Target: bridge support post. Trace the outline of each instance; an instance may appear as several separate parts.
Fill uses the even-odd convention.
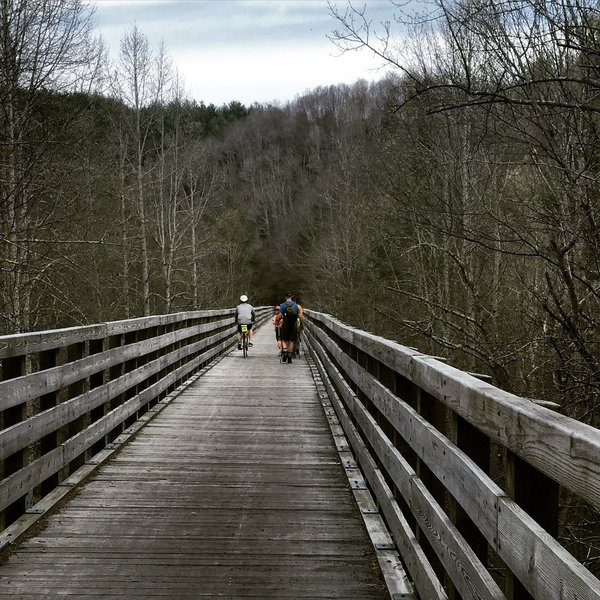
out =
[[[39,367],[41,371],[55,367],[59,364],[61,351],[53,348],[39,353],[38,357],[39,363]],[[44,436],[40,442],[40,451],[42,455],[47,453],[56,448],[64,439],[62,432],[58,429]],[[60,401],[59,392],[55,391],[43,395],[40,399],[40,411],[45,411],[57,406]],[[43,481],[40,487],[40,495],[43,496],[56,487],[61,482],[61,473],[57,472]]]
[[[3,381],[15,378],[26,374],[27,366],[27,358],[24,354],[19,356],[9,357],[2,360],[2,379]],[[16,452],[4,460],[0,462],[1,477],[4,478],[19,470],[24,466],[27,456],[27,448]],[[9,525],[17,519],[27,508],[27,496],[25,495],[6,508],[1,514],[0,520],[0,524],[3,528]],[[1,412],[1,422],[2,430],[22,421],[25,417],[27,408],[24,402]]]
[[[90,390],[100,387],[109,381],[109,374],[108,370],[103,370],[90,376],[89,381],[89,386]],[[99,354],[109,349],[108,338],[98,338],[100,339],[90,340],[89,345],[89,355]],[[109,410],[109,404],[105,403],[91,410],[90,417],[91,424],[96,422],[107,414]],[[106,435],[90,448],[90,453],[92,456],[104,448],[108,442]]]
[[[559,502],[560,486],[553,480],[530,465],[514,453],[507,451],[506,463],[507,483],[506,490],[510,496],[554,538],[558,538],[559,512]],[[505,594],[509,600],[533,600],[533,596],[529,594],[524,586],[512,573],[506,583]]]
[[[67,361],[73,362],[84,358],[88,353],[88,345],[84,342],[80,342],[67,347]],[[80,432],[85,428],[90,425],[91,421],[90,414],[86,413],[71,423],[68,428],[68,437],[71,437]],[[78,381],[68,387],[68,394],[69,398],[73,398],[89,390],[89,380],[86,378]],[[68,477],[83,465],[89,452],[85,452],[81,455],[76,457],[64,470],[64,477]]]

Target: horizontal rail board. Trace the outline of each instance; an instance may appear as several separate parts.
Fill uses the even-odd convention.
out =
[[[446,569],[463,597],[494,600],[503,600],[505,596],[471,549],[450,521],[442,509],[418,478],[415,472],[395,448],[357,398],[348,385],[330,362],[326,362],[327,373],[336,383],[336,388],[343,395],[346,406],[373,447],[379,459],[383,462],[405,500],[409,505]],[[374,460],[369,456],[369,461],[373,461],[366,471],[373,473]],[[316,347],[321,359],[325,358],[323,351]],[[360,465],[366,458],[363,452]],[[422,596],[425,590],[419,590]]]
[[[473,461],[408,405],[340,350],[333,341],[325,336],[322,331],[316,330],[316,338],[331,354],[350,377],[378,408],[395,429],[463,507],[488,540],[494,540],[497,534],[498,522],[496,513],[498,499],[506,495]],[[369,436],[371,443],[377,442]],[[355,410],[365,411],[357,406]]]
[[[151,400],[170,387],[178,380],[188,375],[204,361],[209,360],[222,351],[230,344],[224,342],[215,348],[197,357],[189,363],[170,373],[160,380],[114,409],[97,421],[63,443],[56,449],[29,463],[20,470],[0,481],[0,510],[5,508],[29,490],[38,485],[62,468],[66,464],[93,445],[118,425],[134,414]]]
[[[112,337],[155,327],[175,324],[195,319],[214,318],[229,316],[233,317],[234,309],[226,309],[178,313],[163,315],[143,317],[134,319],[110,322],[86,326],[4,336],[0,336],[0,359],[16,356],[31,354],[62,348],[87,341]]]
[[[332,404],[346,436],[349,440],[381,508],[404,562],[421,597],[436,600],[448,600],[448,596],[405,517],[399,509],[388,486],[375,464],[358,432],[352,423],[344,407],[339,401],[336,390],[332,385],[329,377],[331,365],[326,361],[321,361],[321,355],[317,346],[312,345],[313,357],[318,368]]]
[[[495,441],[506,447],[536,468],[580,496],[600,510],[600,430],[492,386],[445,364],[425,358],[417,358],[413,367],[411,380],[425,391],[431,394]]]

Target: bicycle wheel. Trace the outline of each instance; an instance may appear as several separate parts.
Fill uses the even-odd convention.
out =
[[[243,357],[246,358],[248,354],[248,336],[245,332],[243,335],[242,345],[243,349]]]

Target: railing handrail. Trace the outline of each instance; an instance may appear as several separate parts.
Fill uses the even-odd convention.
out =
[[[452,586],[465,598],[526,598],[525,588],[534,598],[600,600],[600,581],[559,544],[554,528],[558,513],[559,485],[600,509],[600,431],[494,386],[413,349],[347,325],[331,316],[305,309],[308,344],[347,436],[417,589],[423,598],[448,598],[447,589]],[[234,308],[163,315],[49,331],[0,337],[2,376],[0,383],[0,516],[5,526],[42,499],[95,453],[103,450],[127,427],[189,377],[235,344]],[[490,456],[503,452],[501,470],[491,474]],[[271,316],[270,306],[257,309],[260,322]],[[503,571],[506,583],[500,584],[496,572]]]
[[[508,448],[533,466],[600,509],[600,430],[492,385],[437,359],[376,335],[346,325],[332,316],[305,310],[306,315],[315,321],[328,324],[338,335],[400,374],[436,398],[498,443]],[[532,431],[547,450],[543,453],[539,445],[524,443]],[[498,423],[498,411],[502,412],[502,422]],[[482,403],[474,406],[475,400]]]
[[[202,319],[233,315],[235,308],[228,309],[193,311],[156,315],[120,320],[35,332],[29,332],[0,336],[0,360],[9,357],[35,353],[67,346],[77,343],[120,335],[154,327],[184,322],[190,320]]]
[[[502,390],[420,352],[347,325],[332,316],[305,310],[308,341],[344,428],[372,490],[377,499],[400,552],[422,598],[446,598],[442,583],[449,581],[464,598],[527,598],[527,592],[541,600],[558,598],[600,599],[600,582],[553,537],[558,514],[558,483],[596,507],[600,507],[600,431],[594,428]],[[491,455],[503,451],[502,470],[491,475]],[[500,585],[492,575],[503,569],[506,582]],[[504,480],[502,488],[494,479]],[[502,560],[490,559],[491,553]]]

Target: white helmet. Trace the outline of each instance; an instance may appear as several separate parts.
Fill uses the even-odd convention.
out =
[[[240,295],[240,301],[242,302],[246,302],[248,301],[248,297],[246,295],[242,295],[241,297]]]

